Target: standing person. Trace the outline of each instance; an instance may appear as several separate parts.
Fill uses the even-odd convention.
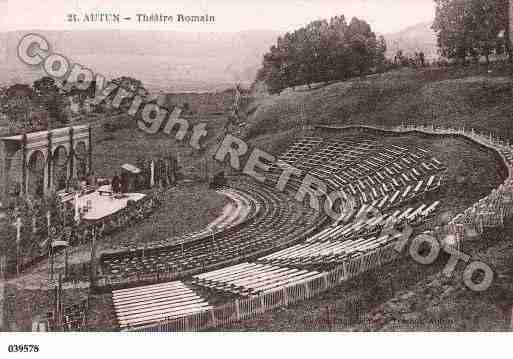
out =
[[[423,67],[425,67],[425,55],[423,51],[422,50],[419,54],[421,65]]]
[[[115,194],[119,193],[120,182],[120,178],[119,178],[117,173],[113,176],[111,187],[113,193]]]
[[[94,174],[94,172],[90,172],[88,176],[87,177],[87,184],[90,186],[96,187],[96,178]]]
[[[120,180],[120,192],[123,193],[127,193],[128,191],[129,181],[128,176],[127,174],[123,172],[121,175]]]

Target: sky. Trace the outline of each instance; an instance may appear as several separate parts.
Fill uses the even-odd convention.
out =
[[[384,34],[396,32],[421,22],[431,21],[434,17],[434,0],[207,0],[47,0],[0,0],[0,31],[25,30],[29,29],[50,30],[124,29],[139,30],[161,30],[184,31],[233,32],[249,30],[266,30],[289,31],[315,20],[343,14],[348,18],[355,16],[363,19],[370,23],[374,31]],[[123,20],[119,23],[81,22],[75,23],[67,21],[68,14],[75,14],[82,20],[87,13],[118,13],[122,17],[130,17],[132,20]],[[141,23],[136,21],[137,13],[170,15],[174,17],[173,23]],[[177,23],[176,14],[191,15],[207,15],[215,16],[216,21],[212,23]]]

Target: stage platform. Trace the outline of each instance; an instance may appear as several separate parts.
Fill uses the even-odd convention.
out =
[[[83,219],[89,221],[95,221],[109,216],[126,207],[129,200],[138,201],[145,197],[146,195],[138,193],[124,193],[120,199],[106,193],[111,191],[105,188],[100,188],[100,189],[88,194],[82,196],[78,198],[78,205],[80,208],[87,207],[89,202],[91,204],[91,208],[84,214]]]

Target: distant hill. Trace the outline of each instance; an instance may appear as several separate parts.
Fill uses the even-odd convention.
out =
[[[232,87],[236,81],[248,86],[254,79],[257,71],[261,64],[263,55],[276,40],[280,33],[276,31],[264,30],[229,33],[199,33],[164,31],[124,31],[108,30],[82,31],[44,31],[28,30],[4,33],[0,33],[0,84],[31,83],[43,75],[40,71],[22,64],[16,55],[16,48],[20,38],[26,33],[33,32],[41,34],[47,38],[55,50],[109,78],[126,75],[138,78],[153,92],[205,92],[222,91]],[[436,39],[430,23],[423,23],[405,29],[397,33],[385,35],[388,49],[387,56],[392,57],[398,48],[408,53],[423,50],[429,58],[436,58]]]
[[[0,33],[0,83],[24,82],[29,83],[41,76],[40,72],[21,64],[16,55],[16,46],[23,35],[30,32],[41,34],[47,38],[55,50],[109,78],[126,75],[138,78],[152,91],[180,92],[195,91],[199,92],[223,90],[232,87],[235,82],[248,84],[252,82],[261,63],[263,55],[280,34],[274,31],[248,31],[233,33],[198,33],[163,31],[122,31],[108,30],[86,31],[31,31]]]
[[[412,54],[417,51],[423,51],[428,59],[433,59],[438,58],[437,49],[436,33],[431,29],[432,23],[430,22],[426,22],[411,26],[397,33],[389,34],[384,35],[387,43],[387,57],[392,59],[398,49],[402,49],[405,54]]]

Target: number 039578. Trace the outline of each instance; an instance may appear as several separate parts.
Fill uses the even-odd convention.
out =
[[[33,353],[39,352],[39,345],[23,344],[18,345],[14,344],[10,344],[12,345],[8,345],[7,349],[9,353],[26,353],[35,352]]]

